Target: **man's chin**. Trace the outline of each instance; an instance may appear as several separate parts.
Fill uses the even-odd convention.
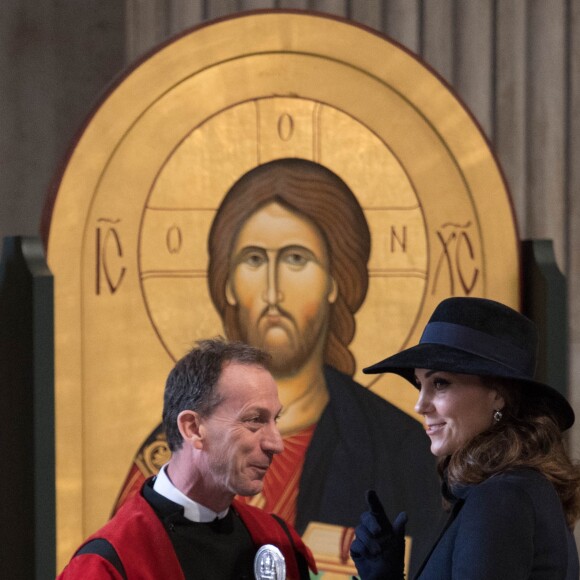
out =
[[[237,491],[236,495],[250,497],[257,495],[263,491],[263,480],[255,481],[243,486]]]

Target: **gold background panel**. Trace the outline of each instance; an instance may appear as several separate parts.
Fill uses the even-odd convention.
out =
[[[440,299],[446,296],[461,295],[489,296],[486,286],[489,279],[498,276],[489,273],[489,264],[484,261],[483,242],[481,238],[481,229],[476,216],[466,217],[470,214],[466,211],[463,215],[456,217],[452,215],[437,228],[429,231],[429,243],[430,247],[429,260],[429,277],[430,283],[429,294]],[[517,280],[518,272],[516,268],[513,272],[504,272],[504,278],[509,275]],[[510,291],[505,287],[503,292]]]
[[[256,161],[260,164],[284,157],[294,157],[303,158],[318,161],[321,135],[319,129],[320,104],[311,99],[272,97],[256,99],[257,129],[257,152],[258,156]]]
[[[446,86],[417,60],[383,38],[346,23],[309,14],[257,14],[215,23],[178,38],[133,69],[94,113],[76,145],[62,176],[52,217],[48,261],[55,278],[57,491],[59,568],[85,536],[105,521],[134,451],[159,420],[162,388],[172,362],[154,325],[173,327],[158,333],[175,339],[170,350],[181,353],[191,330],[216,334],[210,329],[218,322],[197,265],[205,259],[205,230],[199,222],[181,251],[198,253],[186,267],[197,276],[176,278],[167,290],[168,279],[147,277],[141,282],[139,260],[157,260],[167,239],[148,227],[153,215],[147,208],[204,210],[207,221],[234,180],[257,164],[275,156],[297,156],[318,161],[346,180],[365,209],[419,208],[425,220],[427,278],[379,277],[372,272],[368,298],[357,316],[357,334],[352,345],[359,369],[413,341],[438,301],[448,295],[451,279],[457,284],[457,263],[444,262],[446,276],[435,287],[432,278],[444,253],[438,235],[448,221],[470,229],[474,258],[461,249],[459,264],[467,274],[474,265],[482,271],[472,292],[519,306],[518,242],[507,191],[483,135]],[[174,304],[165,315],[161,306],[167,291]],[[104,249],[95,243],[98,229],[109,241]],[[190,299],[196,300],[195,311],[180,312]],[[173,233],[168,248],[176,250]]]
[[[333,107],[321,106],[319,110],[319,162],[341,175],[347,176],[347,183],[357,195],[361,204],[366,208],[377,207],[414,207],[418,200],[405,170],[385,140],[380,139],[377,135],[355,118]],[[387,139],[396,136],[387,134]]]
[[[152,324],[171,357],[176,360],[185,354],[188,349],[193,345],[194,341],[223,334],[223,329],[221,320],[212,305],[209,296],[206,277],[172,277],[169,273],[167,277],[149,278],[143,281],[143,286],[149,308]],[[165,378],[157,386],[158,395],[162,395]]]
[[[98,307],[92,299],[83,302],[91,310],[84,316],[83,335],[82,432],[83,454],[83,503],[81,511],[77,510],[74,517],[82,519],[85,533],[98,527],[106,520],[119,490],[119,483],[124,478],[134,453],[153,426],[160,421],[163,386],[172,361],[151,329],[151,325],[144,313],[126,307],[123,301],[118,301],[115,307]],[[109,325],[113,328],[108,337],[103,338],[102,327]]]
[[[338,173],[348,176],[348,182],[365,206],[416,205],[416,198],[404,169],[385,143],[356,119],[333,107],[307,99],[272,97],[241,103],[217,113],[199,127],[195,127],[187,137],[172,150],[155,183],[148,204],[153,207],[214,207],[216,195],[227,190],[235,180],[256,164],[283,157],[299,157],[321,162]],[[372,171],[363,168],[373,167]]]
[[[425,278],[427,273],[428,255],[426,226],[423,215],[419,207],[400,209],[367,210],[365,213],[371,234],[371,254],[369,262],[369,269],[373,277],[397,272],[418,274]]]
[[[213,116],[201,124],[187,127],[188,131],[182,141],[177,142],[162,165],[158,176],[153,186],[148,203],[151,207],[170,208],[216,208],[216,196],[223,195],[240,175],[256,165],[258,154],[257,106],[255,102],[250,101],[214,112]]]
[[[139,262],[141,278],[144,279],[165,272],[186,275],[190,273],[201,271],[205,274],[208,259],[206,250],[209,231],[215,212],[197,209],[167,210],[158,208],[154,209],[149,208],[144,211],[139,250]]]

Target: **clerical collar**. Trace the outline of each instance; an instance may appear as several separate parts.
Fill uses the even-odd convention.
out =
[[[224,518],[230,509],[228,508],[218,513],[192,500],[175,487],[169,478],[166,472],[167,463],[161,469],[154,481],[153,487],[154,491],[171,501],[183,507],[184,509],[184,517],[189,520],[195,522],[205,523]]]

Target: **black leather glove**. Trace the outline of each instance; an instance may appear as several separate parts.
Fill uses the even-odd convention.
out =
[[[367,491],[367,502],[369,509],[361,515],[360,524],[355,530],[355,540],[351,543],[350,553],[360,576],[361,580],[404,580],[405,525],[407,521],[407,513],[401,512],[397,517],[392,526],[375,491]]]

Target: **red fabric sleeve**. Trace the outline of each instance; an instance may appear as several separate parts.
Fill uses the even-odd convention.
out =
[[[88,539],[103,538],[110,542],[122,563],[128,579],[157,580],[161,578],[170,578],[174,580],[184,580],[184,576],[169,537],[157,515],[140,493],[125,502],[113,519]],[[90,578],[123,580],[113,566],[100,556],[91,554],[83,554],[72,558],[67,568],[67,575],[63,576],[63,580]],[[94,575],[84,575],[85,566],[90,566],[89,571],[98,570]]]

